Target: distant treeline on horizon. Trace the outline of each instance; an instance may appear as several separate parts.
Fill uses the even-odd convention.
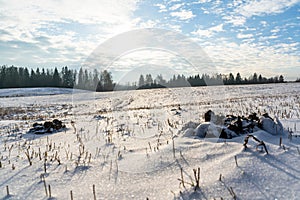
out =
[[[234,76],[231,72],[227,75],[221,74],[210,75],[206,74],[190,76],[187,77],[183,75],[174,75],[169,80],[165,80],[162,75],[158,75],[154,79],[151,74],[141,74],[138,81],[123,85],[114,83],[112,77],[111,73],[106,70],[99,72],[96,69],[91,72],[86,69],[84,71],[81,67],[79,71],[74,69],[70,69],[66,66],[59,71],[57,68],[51,69],[38,68],[29,70],[28,68],[2,65],[0,71],[0,88],[12,88],[35,87],[56,87],[73,88],[97,91],[127,90],[144,89],[159,88],[207,86],[214,85],[228,85],[251,84],[282,83],[285,81],[283,75],[267,78],[259,74],[255,73],[251,76],[247,78],[241,76],[239,72]],[[300,78],[295,81],[300,83]]]

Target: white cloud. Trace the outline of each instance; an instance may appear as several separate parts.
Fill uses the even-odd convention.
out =
[[[143,21],[138,25],[142,28],[152,28],[156,26],[158,23],[159,25],[159,21],[157,20],[146,20],[148,21]]]
[[[272,46],[268,46],[256,45],[249,43],[238,44],[234,42],[230,42],[225,40],[217,40],[212,43],[208,44],[206,43],[203,47],[204,50],[212,60],[215,64],[218,70],[218,73],[227,73],[231,72],[235,73],[240,72],[244,76],[250,76],[253,72],[258,72],[265,76],[274,76],[279,74],[276,70],[280,69],[284,75],[290,77],[294,77],[294,74],[288,74],[288,72],[284,73],[284,70],[288,68],[292,70],[293,73],[300,73],[300,55],[290,55],[289,52],[295,48],[299,43],[286,44],[284,43]]]
[[[223,24],[219,24],[219,25],[211,27],[207,29],[199,29],[195,31],[192,32],[192,34],[197,36],[200,37],[205,37],[209,38],[213,36],[216,33],[224,31],[223,26]]]
[[[280,31],[281,30],[277,27],[271,30],[272,33],[276,33]]]
[[[265,21],[260,21],[260,25],[261,23],[263,27],[265,27],[269,24]]]
[[[257,16],[261,16],[267,14],[281,13],[283,12],[290,7],[291,7],[300,2],[299,0],[256,0],[254,1],[246,1],[247,3],[240,5],[235,11],[236,13],[241,15],[247,18],[249,18],[256,15]]]
[[[176,10],[184,5],[184,3],[180,4],[175,4],[168,9],[172,11]]]
[[[253,36],[253,34],[246,34],[238,33],[237,36],[237,38],[242,39],[246,39],[254,37]]]
[[[20,22],[24,25],[34,25],[42,22],[53,21],[62,21],[68,19],[82,23],[88,23],[97,24],[102,22],[115,23],[121,22],[123,20],[128,18],[128,17],[135,8],[136,0],[130,0],[125,2],[121,2],[116,0],[109,1],[101,0],[100,1],[94,0],[86,0],[83,5],[82,2],[74,1],[70,0],[52,1],[40,0],[42,1],[35,1],[31,0],[25,1],[12,0],[10,1],[6,1],[0,10],[2,14],[6,15]]]
[[[207,30],[203,30],[199,29],[197,31],[193,31],[192,34],[197,36],[200,37],[208,37],[208,38],[212,36],[213,32],[212,34],[212,31],[205,29]]]
[[[276,39],[280,36],[274,35],[268,35],[270,36],[263,35],[265,36],[261,36],[257,39],[260,41],[270,42],[268,41],[275,39]]]
[[[155,4],[153,5],[159,7],[159,12],[166,12],[167,10],[165,5],[161,4]]]
[[[33,54],[39,54],[41,50],[45,53],[49,53],[44,60],[50,60],[50,57],[59,57],[65,55],[60,61],[61,63],[68,62],[73,59],[79,64],[78,59],[81,55],[81,61],[100,43],[104,40],[117,34],[129,30],[135,26],[136,21],[132,18],[132,14],[136,8],[137,4],[137,0],[120,1],[116,0],[107,1],[105,0],[86,0],[84,3],[76,1],[68,0],[50,1],[44,0],[37,1],[31,0],[25,1],[11,0],[6,2],[1,1],[0,10],[1,15],[0,26],[0,30],[5,30],[10,34],[1,34],[0,37],[1,42],[25,42],[32,46],[31,52],[33,61],[34,59]],[[46,47],[40,40],[41,36],[48,42]],[[87,25],[91,29],[84,29]],[[26,61],[31,59],[29,57]]]
[[[195,4],[199,4],[208,3],[212,1],[213,0],[199,0],[192,3]]]
[[[216,26],[210,28],[209,30],[213,32],[220,32],[224,31],[223,26],[223,24],[220,24]]]
[[[272,35],[268,37],[270,38],[268,39],[275,39],[279,37],[276,35]]]
[[[282,54],[288,54],[293,51],[296,51],[297,49],[297,45],[298,47],[300,43],[299,42],[296,42],[288,44],[286,43],[282,43],[274,45],[274,48],[277,53]],[[300,65],[299,66],[300,68]]]
[[[223,18],[226,22],[227,23],[233,24],[233,26],[243,26],[246,22],[246,18],[242,16],[238,16],[229,15],[225,16]]]
[[[238,0],[231,3],[228,3],[227,6],[233,9],[233,11],[223,14],[223,18],[226,22],[227,23],[233,24],[233,26],[244,26],[248,18],[250,18],[254,16],[261,16],[281,13],[285,12],[287,9],[299,3],[300,3],[300,0],[258,0],[244,1]],[[268,25],[266,21],[261,21],[262,26],[266,26]]]
[[[197,15],[194,15],[192,11],[188,10],[182,10],[177,12],[172,12],[169,14],[173,17],[177,17],[181,20],[188,20],[195,17]]]

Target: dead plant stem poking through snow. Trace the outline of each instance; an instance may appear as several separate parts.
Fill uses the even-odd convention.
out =
[[[261,146],[262,146],[267,154],[268,154],[268,151],[264,142],[260,140],[253,135],[247,135],[244,140],[244,144],[243,145],[246,150],[247,148],[248,141],[250,137],[255,141],[259,143],[256,145],[256,149]]]
[[[49,193],[49,198],[53,197],[51,195],[51,187],[49,183],[48,187]]]
[[[233,198],[235,200],[237,199],[235,192],[234,192],[232,187],[230,187],[228,188],[229,192]]]
[[[175,150],[175,146],[174,137],[172,135],[172,144],[173,154],[174,160],[176,157]]]
[[[71,200],[73,200],[73,193],[71,189],[70,194],[70,196]]]
[[[44,172],[46,175],[47,171],[46,161],[46,159],[43,166],[44,166]]]
[[[234,200],[238,199],[237,198],[237,197],[232,187],[227,186],[224,180],[222,180],[222,174],[220,174],[219,180],[225,187],[229,192],[229,193],[232,197]],[[222,196],[221,199],[223,199]]]
[[[186,189],[185,184],[188,184],[192,186],[193,188],[194,186],[194,191],[195,191],[200,188],[200,167],[196,168],[198,169],[193,169],[193,171],[195,183],[194,183],[192,179],[191,180],[191,184],[190,182],[186,182],[184,179],[183,174],[183,168],[181,168],[181,173],[180,171],[181,178],[177,180],[181,182],[180,183],[179,185],[181,185],[185,188],[183,189]]]
[[[181,172],[181,182],[182,186],[186,189],[183,176],[183,168],[180,168]]]
[[[279,147],[283,146],[282,145],[282,137],[280,137]]]
[[[29,152],[29,148],[28,147],[25,153],[28,160],[30,167],[32,164],[32,162],[31,157]]]
[[[96,200],[96,196],[95,185],[93,183],[93,194],[94,200]]]
[[[195,181],[196,182],[195,191],[199,188],[200,188],[200,168],[199,166],[197,170],[195,169],[193,169]]]
[[[46,196],[48,196],[48,193],[46,181],[44,174],[42,174],[41,177],[41,179],[43,183],[45,191]]]
[[[173,158],[176,159],[175,143],[174,139],[175,137],[173,132],[170,128],[169,131],[171,132],[172,146],[173,154]]]
[[[235,155],[234,159],[235,157],[235,161],[236,167],[238,167],[237,156]]]
[[[9,190],[9,186],[7,184],[6,187],[7,196],[10,196]]]

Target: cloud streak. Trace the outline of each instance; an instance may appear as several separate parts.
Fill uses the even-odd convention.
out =
[[[249,18],[253,16],[261,16],[271,14],[276,14],[281,13],[300,2],[299,0],[260,0],[256,1],[250,1],[237,7],[235,10],[235,12],[247,18]]]
[[[177,12],[172,12],[169,14],[173,17],[176,17],[181,20],[188,20],[193,18],[197,15],[194,15],[192,11],[188,10],[182,10]]]

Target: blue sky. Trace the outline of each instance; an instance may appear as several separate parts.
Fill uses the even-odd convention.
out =
[[[268,76],[283,74],[287,80],[293,80],[300,76],[300,0],[238,0],[230,1],[208,0],[155,0],[151,1],[133,0],[122,1],[118,0],[85,0],[84,2],[68,0],[30,0],[26,1],[12,0],[0,0],[0,64],[28,67],[45,67],[50,68],[68,66],[76,68],[83,66],[87,59],[103,42],[129,31],[145,28],[156,28],[170,30],[187,37],[197,44],[210,59],[215,67],[212,73],[235,73],[239,72],[244,76],[249,76],[255,72]],[[168,73],[167,68],[172,69],[174,73],[202,73],[204,66],[193,70],[188,62],[178,55],[162,50],[146,49],[129,52],[120,56],[109,67],[115,77],[121,78],[127,73],[134,71],[157,72]],[[152,41],[148,41],[150,46]]]

